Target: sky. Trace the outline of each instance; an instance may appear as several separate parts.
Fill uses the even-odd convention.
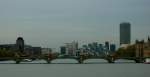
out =
[[[79,42],[79,44],[85,44],[93,42],[105,43],[103,42],[108,41],[119,45],[119,24],[122,22],[130,22],[131,24],[131,28],[132,42],[133,44],[136,39],[146,39],[150,33],[150,0],[0,0],[0,44],[10,44],[15,43],[17,37],[23,37],[25,41],[26,44],[34,46],[40,46],[44,47],[57,48],[65,43],[71,42],[75,40]]]

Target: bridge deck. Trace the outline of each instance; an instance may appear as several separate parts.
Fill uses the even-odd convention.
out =
[[[45,57],[17,57],[19,58],[11,57],[2,57],[4,58],[0,58],[1,59],[9,59],[7,60],[11,59],[9,60],[16,59],[34,59],[32,58],[39,59],[45,59]],[[57,57],[54,59],[77,59],[81,57],[79,57]],[[116,57],[118,58],[114,58],[117,59],[136,59],[140,57]],[[92,56],[94,57],[87,57],[87,59],[106,59],[108,57],[96,57]],[[150,57],[142,57],[143,59],[148,58],[150,58]],[[48,58],[48,57],[47,56],[47,58]]]

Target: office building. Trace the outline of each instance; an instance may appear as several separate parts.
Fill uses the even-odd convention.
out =
[[[64,46],[62,46],[60,47],[61,55],[65,55],[66,53],[66,47]]]
[[[115,52],[116,50],[116,45],[114,44],[110,44],[110,50],[111,52]]]
[[[78,42],[73,41],[72,43],[66,43],[66,47],[65,45],[66,49],[66,55],[68,55],[72,56],[76,55],[76,51],[78,50]]]
[[[120,24],[120,45],[125,44],[130,44],[131,36],[131,24],[127,22],[124,22]]]
[[[107,40],[105,43],[105,47],[106,51],[109,51],[110,46],[109,48],[109,42]]]

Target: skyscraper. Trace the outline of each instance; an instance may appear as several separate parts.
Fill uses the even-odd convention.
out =
[[[109,48],[109,42],[107,40],[105,43],[105,47],[106,51],[109,51],[110,46]]]
[[[66,54],[66,47],[64,46],[59,47],[61,48],[61,54],[64,55]]]
[[[131,36],[131,24],[128,22],[124,22],[120,24],[120,45],[125,44],[130,44]]]

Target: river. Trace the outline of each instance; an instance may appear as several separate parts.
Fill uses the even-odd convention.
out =
[[[8,61],[0,62],[0,77],[150,77],[150,65],[148,64],[139,64],[135,63],[132,61],[126,61],[122,60],[115,62],[117,63],[111,64],[110,64],[103,60],[88,60],[83,63],[85,64],[77,64],[77,62],[73,60],[56,60],[51,63],[53,64],[46,64],[45,61],[36,61],[28,63],[24,62],[23,62],[20,64],[13,64],[16,63],[12,61]]]

